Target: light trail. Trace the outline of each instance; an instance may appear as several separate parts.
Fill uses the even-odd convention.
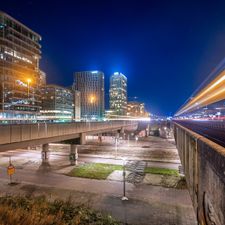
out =
[[[185,113],[188,113],[200,108],[204,107],[211,104],[222,100],[225,99],[225,70],[223,70],[219,75],[204,88],[182,108],[175,114],[175,116],[179,116]]]

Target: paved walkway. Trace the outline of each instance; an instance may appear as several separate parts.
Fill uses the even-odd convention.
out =
[[[123,184],[119,181],[97,180],[69,177],[55,172],[60,170],[66,172],[73,168],[69,165],[68,154],[70,149],[57,149],[51,154],[50,159],[51,167],[45,166],[41,166],[41,159],[40,151],[17,150],[9,152],[0,153],[0,194],[12,194],[45,195],[51,199],[58,198],[67,199],[71,197],[75,204],[85,204],[93,208],[110,214],[124,224],[135,225],[196,225],[196,221],[188,191],[143,184],[135,185],[128,183],[126,185],[126,192],[129,200],[125,202],[121,201],[123,189]],[[174,149],[174,145],[167,146],[166,140],[154,139],[150,148],[148,143],[139,143],[133,150],[141,157],[156,161],[147,161],[147,166],[152,166],[168,168],[177,168],[179,163],[163,162],[163,157],[157,162],[159,155],[165,155],[166,161],[174,160],[173,155],[177,161],[177,154]],[[80,156],[80,162],[100,162],[116,164],[122,164],[122,160],[119,160],[112,157],[112,146],[109,152],[102,151],[102,145],[96,155],[91,152],[83,152]],[[16,175],[12,178],[21,184],[14,186],[8,186],[8,177],[6,173],[6,167],[8,163],[8,156],[13,154],[13,162],[16,166]],[[124,146],[119,150],[130,157],[134,154],[129,153],[133,147],[128,151]],[[111,151],[110,158],[104,157]],[[164,151],[166,146],[169,147]],[[154,155],[158,156],[155,159]]]
[[[8,181],[5,168],[1,168],[0,178],[1,182],[0,189],[1,193],[28,194],[40,195],[44,194],[52,198],[56,198],[59,197],[65,199],[70,197],[76,202],[80,204],[85,204],[96,209],[109,213],[124,224],[141,225],[147,225],[151,224],[156,225],[195,225],[195,217],[189,195],[187,190],[179,190],[148,185],[141,185],[135,186],[128,183],[126,185],[129,201],[125,202],[121,202],[122,190],[122,182],[94,180],[90,179],[75,178],[49,172],[33,171],[28,171],[17,169],[16,176],[13,178],[22,183],[17,186],[8,187],[7,183]]]

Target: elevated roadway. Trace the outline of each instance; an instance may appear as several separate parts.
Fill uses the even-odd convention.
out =
[[[124,130],[137,129],[137,122],[131,121],[107,121],[105,122],[85,122],[63,123],[47,123],[25,124],[20,124],[12,125],[14,124],[4,125],[0,125],[0,151],[8,150],[10,149],[25,148],[30,146],[41,145],[47,144],[53,142],[57,142],[76,139],[81,143],[79,144],[84,144],[85,140],[86,134],[98,134],[115,131],[120,132],[124,132]]]

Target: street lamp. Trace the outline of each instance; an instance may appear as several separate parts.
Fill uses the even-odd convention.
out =
[[[128,199],[126,196],[126,167],[125,169],[126,162],[126,158],[124,157],[122,158],[123,162],[123,197],[120,199],[123,201],[127,201]]]
[[[130,135],[128,133],[128,148],[130,145]]]
[[[137,146],[138,136],[135,136],[135,142]]]
[[[4,106],[5,96],[5,92],[4,88],[5,90],[4,82],[3,80],[2,85],[2,105],[3,107],[2,108],[4,112]]]
[[[31,79],[28,78],[27,81],[27,86],[28,88],[27,93],[29,99],[29,93],[30,89],[29,91],[30,87]]]
[[[96,99],[97,98],[93,95],[91,95],[89,99],[90,103],[93,104],[95,103]]]

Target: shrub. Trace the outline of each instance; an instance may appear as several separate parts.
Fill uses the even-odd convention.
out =
[[[64,225],[101,225],[115,225],[120,224],[109,216],[96,212],[83,206],[76,206],[69,200],[65,202],[60,200],[56,200],[52,202],[47,201],[44,197],[30,198],[25,197],[21,196],[7,196],[3,197],[0,197],[0,225]]]

